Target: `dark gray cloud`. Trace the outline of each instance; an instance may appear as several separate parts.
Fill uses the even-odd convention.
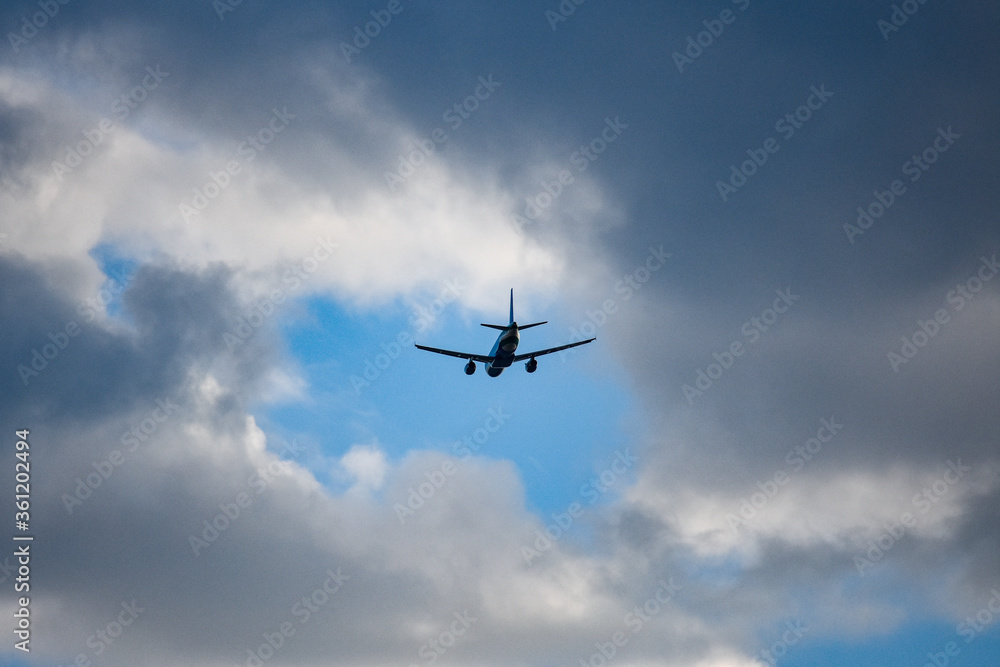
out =
[[[72,302],[45,276],[59,273],[8,254],[0,263],[5,285],[3,309],[12,343],[4,348],[5,403],[12,408],[11,415],[26,412],[45,422],[69,419],[85,422],[129,415],[152,400],[177,394],[186,381],[186,373],[193,364],[214,365],[239,392],[250,390],[266,363],[266,347],[257,342],[268,335],[266,331],[240,348],[253,348],[256,355],[231,354],[223,335],[233,331],[247,306],[238,302],[228,289],[229,271],[218,265],[201,276],[155,265],[141,268],[130,280],[123,297],[123,323],[100,323],[96,298]],[[110,283],[108,287],[120,292],[121,283]]]
[[[144,610],[102,659],[108,664],[233,664],[259,645],[340,567],[349,578],[281,647],[271,664],[409,664],[425,643],[467,609],[479,620],[443,661],[483,664],[574,664],[623,627],[628,609],[651,598],[664,576],[681,587],[620,659],[719,665],[745,664],[792,620],[806,620],[813,637],[842,642],[894,633],[917,618],[958,619],[996,584],[997,470],[1000,458],[997,240],[996,8],[924,4],[897,31],[880,34],[892,3],[788,8],[741,1],[701,5],[513,2],[496,8],[410,0],[348,58],[342,46],[389,4],[265,3],[246,0],[219,16],[216,3],[194,2],[157,7],[71,2],[16,48],[0,49],[0,199],[11,213],[0,225],[1,421],[6,433],[30,423],[37,459],[36,520],[52,549],[39,542],[39,656],[55,662],[95,652],[86,639],[134,599]],[[401,526],[390,504],[444,460],[424,451],[387,464],[385,488],[332,494],[295,462],[281,463],[251,414],[295,373],[275,317],[238,345],[228,339],[268,284],[322,232],[346,248],[305,289],[350,302],[393,297],[462,271],[561,283],[571,317],[583,321],[609,297],[619,306],[598,328],[606,355],[626,376],[642,417],[628,434],[641,454],[635,482],[530,567],[519,551],[544,521],[527,512],[520,474],[507,462],[470,462],[408,526]],[[286,132],[246,161],[239,181],[195,224],[179,225],[176,207],[268,124],[276,110],[291,119]],[[85,306],[96,281],[91,248],[115,243],[139,262],[111,319]],[[557,181],[562,170],[574,177],[513,244],[505,235],[510,218]],[[449,135],[398,192],[384,177],[439,127]],[[108,118],[115,126],[80,169],[58,179],[51,166]],[[919,519],[867,573],[854,560],[906,511]],[[192,542],[244,492],[252,501],[214,541],[193,551]],[[482,76],[501,83],[457,128],[445,114],[474,93]],[[638,276],[651,246],[673,255],[625,300],[618,279]],[[752,525],[733,530],[725,517],[771,487]],[[6,5],[0,24],[16,33],[37,2]],[[844,426],[807,459],[801,451],[831,421]],[[129,100],[149,69],[168,74]],[[496,243],[482,260],[462,263],[485,239]],[[944,476],[958,462],[972,469],[955,483]],[[915,496],[928,488],[935,500],[926,512]],[[564,22],[546,13],[575,6]],[[858,230],[859,207],[874,219]],[[269,465],[279,471],[257,493]]]

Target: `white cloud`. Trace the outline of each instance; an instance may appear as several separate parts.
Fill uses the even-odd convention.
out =
[[[377,490],[382,487],[388,468],[387,460],[384,452],[376,445],[360,445],[356,444],[351,447],[349,451],[340,458],[340,466],[350,475],[354,478],[356,487],[366,489]]]
[[[867,541],[877,539],[890,525],[895,532],[901,524],[905,534],[923,539],[946,539],[952,537],[971,498],[990,491],[994,475],[992,468],[974,467],[944,462],[933,470],[918,471],[898,465],[883,473],[856,471],[833,471],[823,475],[803,473],[780,477],[785,483],[776,483],[772,476],[746,488],[741,495],[736,487],[726,494],[682,487],[664,486],[643,478],[627,492],[629,501],[650,509],[669,522],[681,540],[701,556],[712,557],[736,554],[752,565],[760,555],[761,540],[775,540],[801,549],[823,544],[837,550],[864,550]]]
[[[464,306],[489,309],[495,305],[496,296],[511,286],[527,285],[539,292],[551,291],[565,277],[566,259],[555,246],[543,246],[512,226],[512,199],[487,171],[474,173],[434,156],[395,194],[379,178],[357,183],[356,189],[339,197],[300,176],[299,170],[343,168],[354,158],[333,144],[334,158],[292,168],[278,153],[311,140],[331,145],[301,110],[263,150],[237,148],[239,137],[209,137],[195,150],[186,149],[165,125],[158,134],[112,118],[111,127],[75,168],[54,174],[52,162],[64,162],[68,147],[89,144],[83,131],[98,127],[107,116],[73,111],[73,100],[65,94],[6,70],[0,91],[6,102],[44,117],[47,124],[63,128],[44,149],[51,153],[27,173],[30,185],[26,192],[6,183],[4,195],[10,198],[10,244],[31,259],[53,256],[87,262],[87,254],[98,242],[109,242],[142,261],[164,255],[197,265],[220,261],[245,270],[246,281],[265,276],[263,289],[287,289],[292,282],[280,280],[289,267],[306,265],[306,280],[295,281],[296,292],[324,292],[367,304],[421,291],[434,292],[451,279],[467,285],[461,296]],[[382,122],[378,126],[382,136],[407,137],[408,129]],[[333,257],[312,263],[317,244],[338,246]],[[604,203],[591,197],[586,212],[598,216]],[[354,105],[378,103],[358,91]],[[273,113],[257,120],[263,130]]]

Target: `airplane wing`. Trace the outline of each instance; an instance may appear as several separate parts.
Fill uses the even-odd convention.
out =
[[[483,355],[468,353],[447,350],[419,345],[420,344],[415,344],[416,348],[423,350],[454,357],[476,361],[482,363],[489,363],[493,361],[494,357],[487,355]]]
[[[530,353],[518,354],[513,357],[513,362],[518,362],[526,359],[556,352],[582,345],[596,340],[596,338],[589,339],[560,346],[546,349]]]

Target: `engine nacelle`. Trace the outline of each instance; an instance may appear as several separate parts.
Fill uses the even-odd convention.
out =
[[[470,375],[474,374],[476,369],[476,365],[474,361],[470,359],[466,365],[464,369],[466,375]]]
[[[537,369],[537,359],[532,358],[525,364],[526,371],[529,373],[534,373]]]

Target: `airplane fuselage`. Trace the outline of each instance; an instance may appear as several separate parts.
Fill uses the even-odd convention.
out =
[[[504,369],[512,365],[516,350],[519,343],[519,333],[517,323],[511,323],[498,337],[490,352],[490,356],[494,357],[493,361],[485,364],[487,374],[491,377],[496,377],[500,375]]]
[[[534,327],[548,323],[544,321],[524,324],[519,327],[514,318],[513,297],[513,289],[511,289],[509,317],[508,325],[483,323],[482,326],[501,331],[489,354],[485,355],[425,346],[414,343],[416,348],[435,353],[467,360],[464,370],[467,375],[473,375],[476,369],[476,362],[484,363],[488,376],[497,377],[515,362],[526,361],[525,368],[528,373],[534,373],[538,366],[537,357],[572,348],[592,342],[595,338],[573,342],[558,346],[520,354],[516,353],[520,337],[520,330]]]

